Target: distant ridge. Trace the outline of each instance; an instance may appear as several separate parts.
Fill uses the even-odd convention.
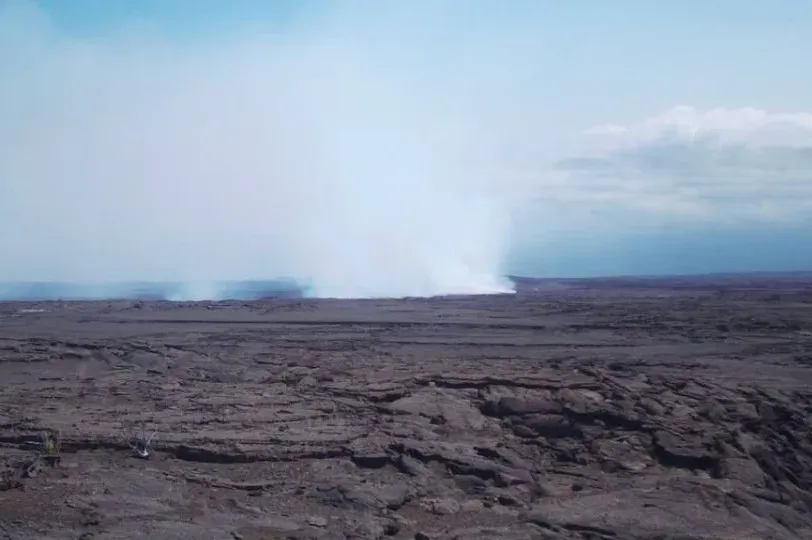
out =
[[[548,288],[552,287],[565,288],[600,289],[689,289],[695,290],[712,289],[722,289],[728,287],[751,289],[769,289],[778,281],[784,286],[794,286],[801,289],[812,289],[812,271],[784,271],[780,272],[762,271],[760,272],[740,272],[664,275],[629,275],[600,277],[542,278],[523,276],[509,276],[519,289],[526,288]]]
[[[802,289],[812,289],[812,271],[794,271],[776,272],[764,271],[741,273],[713,273],[690,275],[635,275],[595,277],[537,277],[513,275],[508,277],[516,286],[518,290],[607,289],[645,289],[700,290],[723,289],[728,287],[748,289],[770,289],[776,282]],[[190,292],[190,285],[180,282],[168,282],[129,281],[125,282],[96,284],[61,282],[0,282],[0,301],[46,301],[53,300],[76,301],[109,300],[172,300],[189,301],[197,299]],[[208,285],[217,292],[216,299],[227,300],[255,300],[277,298],[303,298],[308,296],[308,287],[292,279],[224,281]]]

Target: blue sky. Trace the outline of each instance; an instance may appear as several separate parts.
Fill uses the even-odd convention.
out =
[[[204,0],[0,0],[0,205],[1,280],[230,279],[294,275],[313,281],[329,294],[372,294],[499,290],[502,272],[560,276],[811,269],[812,261],[812,71],[805,69],[812,46],[812,3],[801,1],[602,1],[428,2]]]

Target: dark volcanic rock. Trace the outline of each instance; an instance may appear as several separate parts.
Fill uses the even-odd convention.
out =
[[[487,402],[483,408],[483,412],[487,414],[500,417],[538,413],[552,413],[561,411],[562,407],[559,403],[548,399],[521,399],[517,397],[509,396],[501,398],[494,402]]]
[[[281,299],[256,302],[50,302],[0,304],[0,538],[60,538],[409,539],[712,540],[812,538],[812,365],[803,354],[812,347],[812,280],[747,283],[622,281],[560,282],[554,295],[546,282],[525,282],[517,295],[362,301]],[[43,431],[59,430],[61,460],[45,456],[40,437]],[[132,445],[149,440],[149,457],[141,460]]]
[[[582,431],[574,424],[564,416],[553,414],[535,414],[521,420],[522,425],[526,426],[533,430],[536,434],[546,438],[579,437],[582,435]]]
[[[665,431],[659,431],[654,434],[654,454],[665,466],[695,469],[713,469],[718,463],[720,455],[718,450],[702,436],[692,435],[679,435]]]

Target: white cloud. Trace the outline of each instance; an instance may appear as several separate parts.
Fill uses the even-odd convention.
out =
[[[666,219],[723,221],[749,219],[790,221],[812,216],[812,113],[774,113],[753,108],[700,110],[680,105],[663,114],[635,123],[624,125],[610,124],[593,127],[585,131],[583,155],[563,160],[557,166],[573,191],[598,195],[628,211],[639,211]]]
[[[630,147],[661,142],[669,140],[694,141],[700,140],[725,144],[745,144],[749,146],[775,146],[812,147],[812,113],[775,113],[753,108],[716,108],[704,111],[690,106],[676,106],[664,113],[629,125],[606,124],[589,128],[585,133],[601,143],[616,147]]]

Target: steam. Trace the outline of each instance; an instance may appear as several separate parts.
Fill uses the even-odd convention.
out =
[[[504,150],[515,143],[508,126],[519,121],[513,103],[522,87],[514,61],[524,45],[509,28],[461,32],[457,14],[451,8],[403,7],[360,12],[369,3],[338,3],[275,28],[230,28],[229,32],[173,40],[130,26],[88,36],[66,34],[29,3],[0,5],[0,134],[0,250],[3,254],[0,281],[49,281],[95,283],[168,280],[185,284],[176,299],[209,299],[225,294],[217,284],[225,280],[264,279],[292,276],[315,297],[388,297],[511,292],[504,265],[510,246],[512,213],[521,190],[511,177]]]

